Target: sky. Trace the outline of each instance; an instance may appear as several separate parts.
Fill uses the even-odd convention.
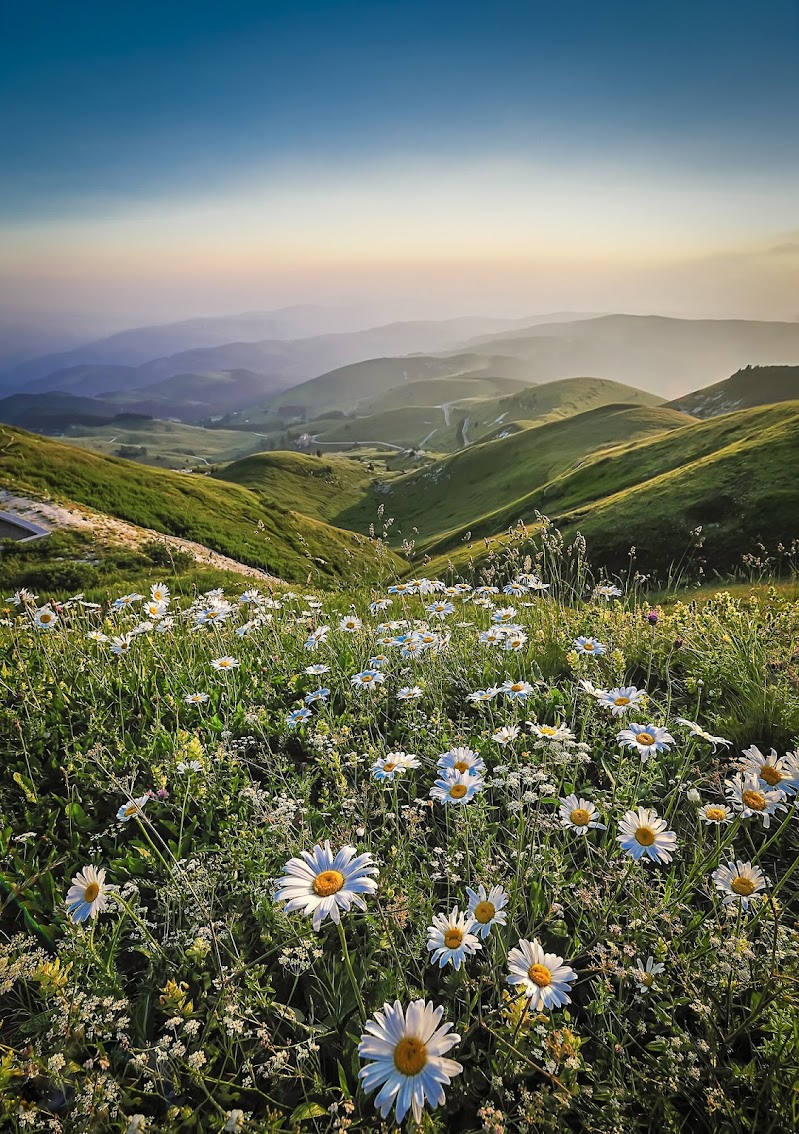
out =
[[[38,319],[95,330],[298,303],[356,304],[400,317],[622,310],[709,317],[799,318],[799,9],[798,0],[674,0],[670,4],[623,0],[490,0],[323,0],[195,0],[41,3],[3,6],[0,52],[0,298],[5,321]]]

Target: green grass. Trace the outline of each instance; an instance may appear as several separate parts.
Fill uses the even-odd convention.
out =
[[[518,380],[486,376],[474,377],[457,377],[431,378],[426,380],[408,382],[394,387],[361,405],[360,412],[380,413],[412,406],[421,407],[432,407],[474,398],[494,398],[510,395],[526,388],[527,384]]]
[[[240,457],[260,450],[266,441],[257,434],[234,430],[210,429],[174,422],[152,419],[135,426],[113,423],[99,427],[71,426],[60,440],[68,442],[100,454],[113,456],[121,446],[147,450],[137,455],[131,454],[129,458],[140,463],[169,469],[198,468],[222,461],[233,461]]]
[[[185,474],[146,467],[126,460],[99,456],[74,447],[15,430],[0,430],[0,483],[16,492],[50,496],[58,501],[79,503],[149,529],[197,541],[215,551],[289,580],[304,580],[307,576],[330,583],[355,571],[372,572],[378,568],[393,569],[400,563],[390,552],[381,560],[368,540],[292,510],[245,487],[199,474]]]
[[[582,462],[592,450],[689,426],[691,419],[670,410],[653,407],[604,406],[596,410],[520,432],[502,440],[475,445],[425,468],[388,483],[385,491],[339,513],[335,522],[361,530],[372,520],[378,503],[384,503],[386,515],[394,518],[394,537],[417,538],[420,548],[450,532],[471,525],[500,504],[507,507],[525,497],[535,485],[544,485],[555,476]]]
[[[592,560],[616,569],[627,561],[631,546],[662,574],[687,555],[693,572],[703,569],[725,573],[740,568],[744,555],[755,554],[762,543],[770,555],[790,546],[796,537],[795,518],[799,511],[799,403],[787,403],[726,415],[588,459],[583,468],[556,477],[527,496],[472,523],[471,536],[481,540],[464,544],[464,529],[449,534],[427,547],[438,570],[450,559],[461,567],[475,557],[483,558],[487,551],[483,541],[502,544],[497,534],[518,521],[534,525],[536,510],[549,516],[568,539],[579,532],[588,540]]]
[[[527,604],[501,596],[528,637],[518,653],[478,644],[492,611],[456,597],[437,647],[411,660],[382,640],[385,617],[425,620],[428,597],[395,598],[390,616],[367,607],[381,591],[349,584],[309,605],[306,592],[238,606],[246,580],[230,590],[230,619],[199,629],[185,599],[171,604],[172,628],[137,634],[121,657],[95,635],[122,636],[140,623],[142,606],[94,611],[69,606],[49,630],[36,630],[31,610],[16,606],[0,627],[0,1018],[2,1022],[0,1128],[13,1132],[59,1129],[64,1134],[123,1134],[143,1127],[158,1134],[336,1134],[389,1134],[360,1076],[364,1027],[386,1005],[425,999],[453,1029],[450,1073],[438,1108],[424,1112],[424,1134],[786,1134],[799,1128],[799,898],[799,821],[789,800],[769,819],[733,808],[724,826],[705,824],[699,808],[726,804],[725,787],[751,744],[783,756],[799,738],[799,687],[795,662],[799,606],[780,593],[671,603],[650,626],[649,597],[639,589],[616,603],[590,599],[592,572],[581,555],[552,564],[552,590]],[[288,861],[326,841],[371,857],[375,890],[314,930],[308,913],[275,896]],[[505,913],[458,970],[432,962],[427,928],[481,885],[503,887]],[[544,1011],[508,981],[511,950],[534,940],[565,963],[568,998]],[[468,745],[486,764],[484,784],[467,805],[444,805],[430,798],[441,753]],[[666,861],[634,860],[619,841],[626,812],[652,807],[674,841]],[[106,903],[94,919],[76,925],[64,905],[73,878],[88,865],[103,867]],[[713,874],[735,860],[757,865],[765,885],[745,909],[733,891],[726,906]],[[674,739],[649,760],[620,746],[618,731],[635,721],[666,726]],[[635,714],[616,719],[581,687],[581,678],[607,689],[634,684],[647,693]],[[601,825],[579,832],[560,820],[559,806],[572,792],[590,803]],[[521,677],[532,683],[524,702],[499,695],[475,707],[466,694]],[[377,651],[385,654],[384,683],[366,692],[350,680]],[[381,783],[372,765],[399,751],[414,754],[416,766]],[[330,695],[312,703],[307,723],[291,728],[288,714],[323,682]],[[573,641],[589,633],[608,647],[605,655],[579,656]],[[682,716],[731,743],[717,749],[679,723]],[[559,742],[539,736],[529,726],[565,723],[571,732]],[[304,644],[309,629],[330,626],[326,643],[310,653]],[[350,608],[363,622],[352,634],[338,625]],[[220,674],[211,661],[227,654],[240,665]],[[420,686],[418,701],[397,697],[406,685]],[[648,959],[660,966],[646,984],[640,974]],[[136,577],[118,591],[148,592]],[[131,800],[140,800],[139,813],[118,819]],[[311,661],[326,665],[324,676],[304,673]],[[504,583],[517,565],[510,560],[496,580]],[[190,693],[206,693],[207,703],[187,704]],[[517,728],[504,745],[496,729]]]
[[[799,366],[781,366],[748,366],[734,374],[726,380],[693,392],[670,403],[674,408],[701,418],[708,418],[746,408],[799,399]]]
[[[360,416],[335,423],[316,436],[319,443],[343,445],[359,442],[381,442],[406,448],[417,448],[432,433],[428,443],[434,448],[446,450],[449,446],[438,441],[445,435],[445,416],[441,409],[424,406],[409,406],[376,413],[370,416]]]

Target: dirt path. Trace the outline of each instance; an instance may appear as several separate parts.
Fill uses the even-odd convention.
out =
[[[69,507],[52,502],[38,501],[15,494],[5,489],[0,489],[0,506],[5,511],[48,531],[69,528],[90,532],[107,543],[134,549],[152,541],[164,542],[169,547],[189,553],[196,562],[273,584],[284,585],[282,580],[265,572],[218,553],[196,542],[147,529],[105,514],[96,512],[87,507],[75,505]]]

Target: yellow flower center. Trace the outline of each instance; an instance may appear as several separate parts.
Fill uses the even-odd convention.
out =
[[[461,773],[466,772],[470,766],[468,761],[461,759],[453,765],[454,769]]]
[[[40,621],[43,623],[48,623],[51,619],[52,615],[46,612],[40,616]]]
[[[752,810],[761,811],[766,808],[766,800],[764,795],[760,792],[756,790],[751,789],[742,792],[742,800],[745,805]]]
[[[542,735],[549,736],[554,736],[556,732],[556,729],[550,726],[541,726],[539,731]]]
[[[648,972],[642,972],[639,979],[642,984],[647,987],[651,987],[654,983],[654,977],[652,973]]]
[[[452,949],[458,948],[462,943],[464,934],[459,928],[449,928],[444,934],[444,943],[447,948]]]
[[[140,808],[137,803],[132,802],[125,806],[124,814],[127,816],[132,816],[140,812]]]
[[[584,827],[589,825],[591,817],[589,810],[584,808],[578,807],[571,811],[570,816],[571,823],[578,827]]]
[[[751,879],[741,876],[736,876],[730,883],[732,891],[741,896],[750,896],[755,890],[755,884]]]
[[[585,642],[583,645],[583,649],[587,652],[593,651],[594,647],[594,644],[590,642]]]
[[[643,731],[637,734],[636,739],[639,744],[649,746],[655,742],[655,737],[651,733]]]
[[[545,987],[551,984],[552,980],[552,975],[550,969],[543,964],[537,963],[531,966],[528,970],[528,978],[539,987]]]
[[[420,1039],[413,1037],[403,1037],[394,1049],[393,1058],[396,1069],[404,1076],[414,1076],[421,1072],[428,1060],[426,1046]]]
[[[340,891],[344,885],[345,881],[344,876],[338,871],[333,869],[324,871],[317,875],[313,882],[312,887],[315,893],[321,897],[328,897]]]
[[[778,768],[773,765],[763,764],[758,772],[760,778],[772,787],[776,785],[782,781],[782,775]]]
[[[630,702],[630,698],[623,696],[621,696],[614,699],[614,705],[620,707],[628,705]]]
[[[718,806],[710,806],[706,808],[705,815],[706,819],[713,822],[721,822],[725,820],[726,816],[726,809]]]
[[[489,923],[496,916],[496,906],[488,900],[479,902],[475,907],[474,912],[474,917],[477,922],[484,925]]]
[[[388,762],[383,765],[384,771],[389,772],[393,771],[396,767],[396,764],[393,762]]]
[[[362,682],[364,683],[368,683],[372,681],[372,675],[366,675],[362,676]]]
[[[654,844],[656,837],[655,833],[651,827],[643,825],[637,828],[634,836],[637,842],[643,846],[650,846]]]
[[[522,691],[524,687],[522,683],[513,683],[511,686],[511,691],[516,692]]]
[[[463,784],[458,783],[451,786],[449,790],[449,794],[452,798],[459,799],[464,797],[467,793],[467,786]]]
[[[87,885],[84,891],[84,900],[90,903],[96,900],[100,891],[100,887],[98,883],[93,881]]]

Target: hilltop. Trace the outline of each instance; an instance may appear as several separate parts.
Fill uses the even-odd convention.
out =
[[[747,366],[723,381],[701,389],[669,403],[673,408],[700,418],[708,418],[746,408],[792,400],[799,399],[799,366]]]

